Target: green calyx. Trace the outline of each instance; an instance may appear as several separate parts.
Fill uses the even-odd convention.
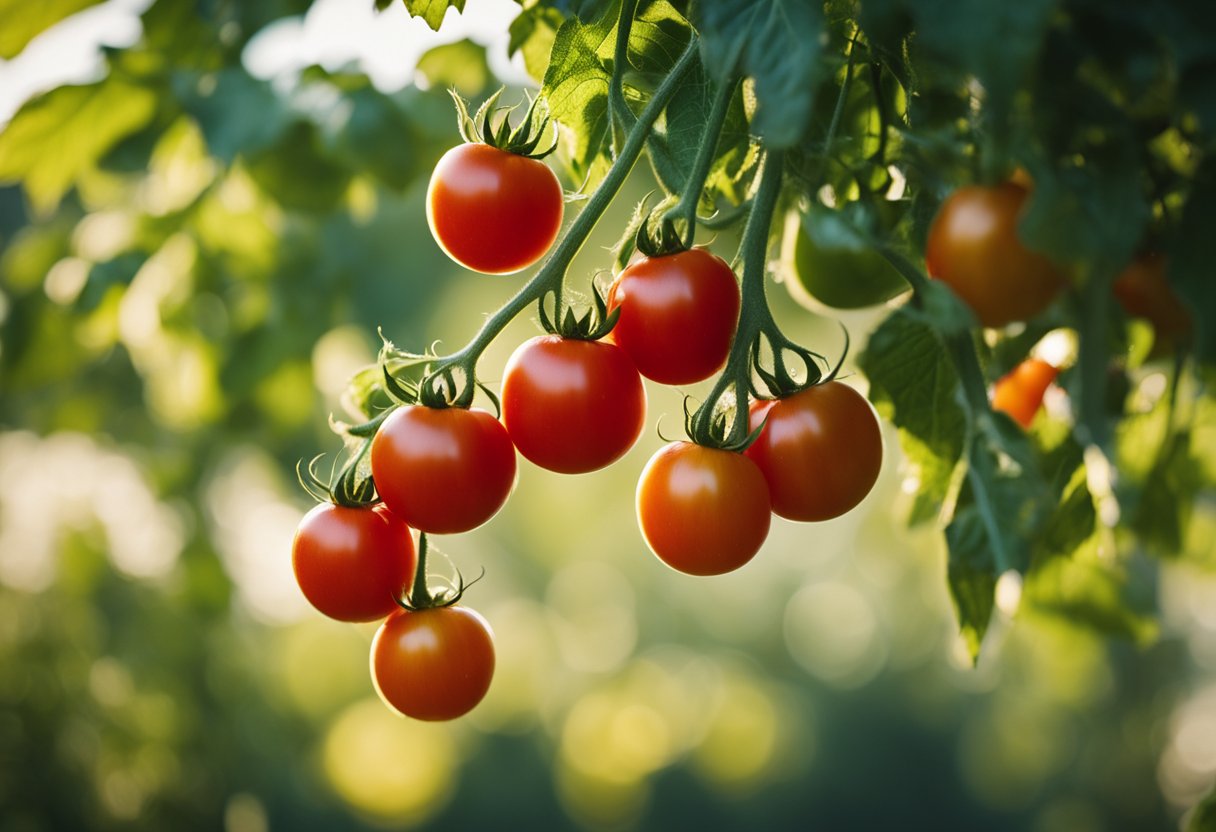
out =
[[[756,441],[763,429],[763,423],[748,432],[746,423],[741,429],[736,427],[735,421],[746,417],[747,407],[738,408],[735,397],[739,394],[732,389],[719,396],[706,418],[705,405],[694,408],[690,399],[686,397],[684,403],[685,431],[691,441],[696,444],[721,450],[742,453]]]
[[[484,568],[480,575],[471,581],[466,582],[459,570],[455,570],[455,577],[443,579],[442,585],[436,589],[432,589],[428,582],[428,557],[430,548],[428,534],[420,533],[417,563],[413,583],[409,594],[396,599],[398,606],[410,612],[416,612],[455,605],[461,600],[465,591],[484,576]]]
[[[647,257],[659,257],[687,251],[689,246],[677,229],[674,221],[664,215],[656,216],[657,211],[651,213],[639,226],[634,242],[635,249]]]
[[[592,303],[580,314],[572,307],[562,302],[561,289],[556,289],[542,297],[538,303],[538,313],[542,326],[546,332],[567,339],[590,341],[597,341],[603,338],[613,329],[620,315],[619,307],[609,312],[607,308],[607,302],[599,285],[593,282],[592,289]],[[554,299],[554,315],[550,317],[545,302],[550,293]]]
[[[327,482],[317,474],[316,465],[323,455],[316,456],[305,466],[302,461],[296,465],[297,478],[303,488],[319,502],[330,502],[336,505],[349,508],[367,508],[379,502],[374,483],[366,458],[371,442],[370,437],[361,442],[358,450],[336,475],[332,475]]]
[[[557,148],[557,130],[548,113],[548,108],[541,98],[529,98],[529,105],[524,116],[515,127],[511,127],[510,116],[518,105],[507,107],[496,106],[504,88],[500,88],[483,102],[473,115],[469,114],[467,102],[454,90],[450,91],[457,110],[459,132],[466,143],[482,143],[507,152],[533,159],[542,159],[552,153]],[[539,149],[546,138],[550,139],[546,148]]]

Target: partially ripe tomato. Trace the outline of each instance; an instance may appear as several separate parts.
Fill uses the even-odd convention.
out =
[[[518,347],[507,363],[501,394],[504,424],[512,441],[523,456],[539,466],[561,473],[574,474],[597,470],[617,460],[631,448],[645,426],[646,398],[641,378],[629,357],[615,344],[564,338],[551,335],[533,338]]]
[[[1007,182],[993,187],[971,186],[958,189],[945,200],[931,224],[926,245],[926,261],[929,274],[949,285],[974,311],[980,322],[987,327],[998,327],[1032,318],[1046,309],[1065,285],[1065,278],[1048,258],[1027,248],[1018,237],[1017,228],[1029,191],[1019,183]]]
[[[469,531],[490,519],[504,505],[516,480],[515,450],[502,424],[492,414],[477,408],[431,408],[415,405],[402,407],[392,413],[379,428],[371,446],[371,468],[377,491],[389,509],[411,526],[427,533],[443,534]]]
[[[639,523],[644,538],[654,554],[677,571],[699,576],[720,575],[737,569],[751,560],[766,539],[771,521],[771,504],[765,479],[753,461],[739,453],[701,446],[688,442],[672,442],[653,455],[640,476],[636,498]]]
[[[399,609],[382,624],[373,638],[370,661],[373,684],[384,702],[405,716],[428,721],[450,720],[466,714],[483,699],[491,683],[495,665],[495,653],[491,629],[483,617],[467,607],[447,606],[415,611]]]
[[[302,593],[319,612],[333,619],[350,622],[364,622],[382,619],[398,607],[396,600],[408,591],[412,583],[417,558],[409,527],[382,505],[371,507],[347,507],[322,502],[307,513],[297,529],[292,546],[293,571]]]
[[[1158,345],[1167,345],[1175,342],[1187,335],[1192,327],[1192,316],[1173,290],[1166,277],[1167,260],[1163,255],[1153,253],[1141,256],[1128,265],[1113,283],[1113,294],[1130,316],[1146,319],[1153,327]]]
[[[660,383],[674,385],[694,383],[714,375],[725,363],[738,322],[741,295],[734,273],[724,260],[703,249],[694,249],[656,257],[644,257],[623,270],[613,283],[608,296],[608,310],[621,309],[611,337],[630,356],[641,375]]]
[[[992,406],[994,410],[1005,412],[1025,428],[1029,427],[1042,403],[1045,392],[1059,372],[1057,368],[1043,360],[1031,358],[1020,363],[1010,372],[997,381],[995,385]]]
[[[427,193],[427,217],[433,235],[443,250],[454,260],[469,269],[487,274],[506,274],[524,269],[539,260],[547,251],[560,230],[563,212],[563,192],[557,177],[543,162],[480,143],[466,143],[448,150],[435,167]]]
[[[784,399],[753,402],[750,409],[750,427],[754,430],[768,417],[762,433],[744,453],[757,464],[768,485],[775,514],[795,521],[822,521],[837,517],[854,508],[871,490],[879,475],[883,454],[880,426],[870,404],[853,388],[836,380],[804,389]]]

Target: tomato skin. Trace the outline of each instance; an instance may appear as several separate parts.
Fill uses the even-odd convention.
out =
[[[791,274],[786,283],[792,297],[800,303],[813,309],[812,299],[825,306],[837,309],[860,309],[883,303],[907,291],[910,285],[879,252],[869,247],[826,246],[816,241],[812,232],[813,214],[809,214],[786,230],[792,237]],[[877,203],[887,232],[898,222],[897,204],[885,200]]]
[[[878,420],[868,402],[854,388],[835,380],[807,388],[784,399],[753,402],[750,407],[750,426],[753,431],[768,417],[762,433],[744,453],[757,464],[769,487],[774,513],[787,519],[806,522],[827,520],[843,515],[860,503],[872,488],[880,472],[883,454],[881,431]]]
[[[469,531],[490,519],[505,503],[513,487],[516,474],[515,450],[502,424],[492,414],[477,408],[431,408],[412,404],[395,410],[379,428],[371,446],[371,468],[378,492],[389,509],[412,527],[428,533],[443,534]]]
[[[432,233],[441,248],[456,262],[472,270],[489,274],[505,274],[519,271],[538,261],[548,250],[560,230],[563,213],[563,192],[557,176],[543,162],[479,143],[466,143],[448,150],[435,167],[427,192],[427,218]]]
[[[620,315],[610,337],[631,357],[641,375],[660,383],[674,385],[694,383],[714,375],[725,363],[739,319],[740,292],[734,273],[724,260],[703,249],[694,249],[657,257],[645,257],[625,268],[613,283],[608,296],[608,310],[620,309]]]
[[[382,619],[398,607],[395,600],[409,590],[413,579],[417,558],[409,527],[382,505],[366,508],[346,507],[322,502],[307,513],[297,529],[292,546],[293,571],[302,593],[319,612],[333,619],[349,622],[366,622]]]
[[[958,189],[945,200],[931,224],[926,245],[926,263],[930,276],[945,281],[972,309],[985,327],[998,327],[1032,318],[1046,309],[1065,285],[1064,277],[1048,258],[1025,247],[1018,237],[1017,226],[1029,192],[1026,187],[1011,181],[991,187],[971,186]]]
[[[615,344],[548,336],[534,337],[517,348],[506,365],[501,395],[504,423],[511,439],[523,457],[544,468],[564,474],[583,473],[603,468],[625,455],[640,435],[645,423],[646,397],[641,378],[629,357]]]
[[[992,405],[993,409],[1007,413],[1024,428],[1028,428],[1032,423],[1048,387],[1059,373],[1057,368],[1043,360],[1031,358],[1022,362],[995,383]]]
[[[373,683],[383,701],[401,714],[420,720],[433,721],[451,720],[467,713],[481,701],[490,687],[495,665],[495,653],[491,627],[477,611],[461,606],[447,606],[415,611],[399,609],[381,625],[372,642],[370,660]]]
[[[668,444],[652,457],[640,476],[636,498],[639,525],[646,541],[654,554],[674,569],[687,574],[701,576],[719,575],[738,569],[752,559],[766,539],[771,523],[771,505],[765,480],[755,463],[741,454],[680,441]]]
[[[1169,345],[1185,337],[1191,330],[1193,322],[1190,312],[1174,292],[1166,277],[1167,260],[1162,254],[1150,253],[1136,259],[1126,267],[1115,280],[1112,289],[1116,298],[1130,316],[1144,318],[1150,322],[1154,328],[1157,345]]]

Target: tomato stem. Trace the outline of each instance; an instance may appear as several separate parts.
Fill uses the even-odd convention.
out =
[[[434,599],[427,585],[427,566],[429,542],[427,533],[421,532],[419,536],[417,559],[414,578],[408,599],[410,607],[416,610],[428,609],[434,605]]]
[[[718,86],[692,169],[678,202],[665,212],[665,219],[684,221],[685,225],[682,241],[685,249],[691,248],[694,243],[698,208],[725,122],[731,100],[739,83],[737,76]]]
[[[431,372],[421,381],[420,402],[429,407],[471,407],[476,387],[475,367],[480,356],[501,330],[524,309],[551,291],[560,292],[565,272],[605,210],[616,196],[638,158],[655,121],[674,95],[683,77],[697,63],[698,41],[694,36],[668,75],[657,89],[630,131],[618,157],[613,163],[602,182],[537,274],[487,320],[473,340],[458,352],[434,359]],[[460,369],[463,376],[459,390],[452,390],[456,385],[444,385],[439,382],[454,368]]]

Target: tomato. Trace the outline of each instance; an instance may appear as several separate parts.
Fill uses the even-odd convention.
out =
[[[792,235],[792,279],[787,281],[787,286],[796,300],[803,302],[809,297],[826,306],[839,309],[858,309],[882,303],[908,290],[909,284],[879,253],[859,239],[830,245],[817,240],[814,230],[815,213],[809,213],[786,231]],[[895,203],[883,201],[878,204],[888,228],[898,219]]]
[[[399,607],[395,601],[410,589],[417,558],[409,527],[382,505],[368,508],[346,507],[322,502],[306,514],[296,531],[292,547],[293,568],[299,588],[314,607],[328,617],[346,622],[363,622],[381,619]]]
[[[693,383],[709,377],[722,367],[727,357],[739,317],[740,293],[734,273],[724,260],[703,249],[690,250],[657,257],[644,257],[623,270],[611,287],[608,298],[608,310],[621,309],[611,337],[631,358],[642,375],[660,383],[675,385]]]
[[[672,442],[653,455],[640,476],[636,500],[640,528],[649,547],[664,562],[678,571],[698,576],[719,575],[738,569],[752,559],[766,539],[771,521],[771,504],[765,479],[753,461],[739,453],[701,446],[688,442]]]
[[[389,509],[411,526],[427,533],[456,533],[470,530],[489,520],[504,504],[514,484],[516,469],[515,450],[502,424],[492,414],[480,409],[445,408],[437,409],[417,405],[398,408],[381,424],[371,446],[371,468],[377,491]]]
[[[995,383],[992,405],[993,409],[1007,413],[1023,427],[1029,427],[1042,403],[1045,391],[1058,374],[1058,369],[1045,361],[1031,358],[1024,361]]]
[[[877,418],[867,401],[854,388],[837,381],[830,381],[804,389],[784,399],[752,402],[750,424],[753,431],[768,417],[762,433],[744,453],[757,464],[768,485],[775,514],[798,521],[824,521],[851,511],[870,492],[879,474],[883,454],[881,432]]]
[[[629,357],[616,344],[549,336],[534,337],[517,348],[507,363],[502,388],[503,420],[510,438],[523,456],[543,468],[572,475],[600,469],[620,458],[631,448],[645,426],[646,398],[641,378]]]
[[[483,617],[467,607],[446,606],[416,611],[399,609],[380,626],[372,641],[370,662],[373,682],[377,691],[386,704],[405,716],[428,721],[450,720],[466,714],[481,701],[490,686],[495,665],[495,653],[491,628]]]
[[[1176,342],[1188,334],[1192,326],[1191,314],[1174,292],[1166,277],[1166,259],[1160,254],[1147,254],[1136,259],[1119,275],[1113,285],[1114,295],[1129,315],[1148,320],[1153,326],[1158,347]]]
[[[1030,319],[1047,308],[1066,283],[1064,277],[1048,258],[1025,247],[1018,237],[1017,226],[1029,192],[1023,185],[1007,182],[993,187],[973,186],[958,189],[945,200],[931,224],[926,245],[926,259],[929,275],[946,283],[973,309],[979,320],[985,327],[1000,327],[1012,322]]]
[[[479,143],[467,143],[448,150],[436,165],[427,192],[427,217],[432,234],[443,250],[462,266],[481,273],[504,274],[519,271],[538,261],[550,247],[560,230],[563,212],[563,192],[557,177],[543,162]]]

